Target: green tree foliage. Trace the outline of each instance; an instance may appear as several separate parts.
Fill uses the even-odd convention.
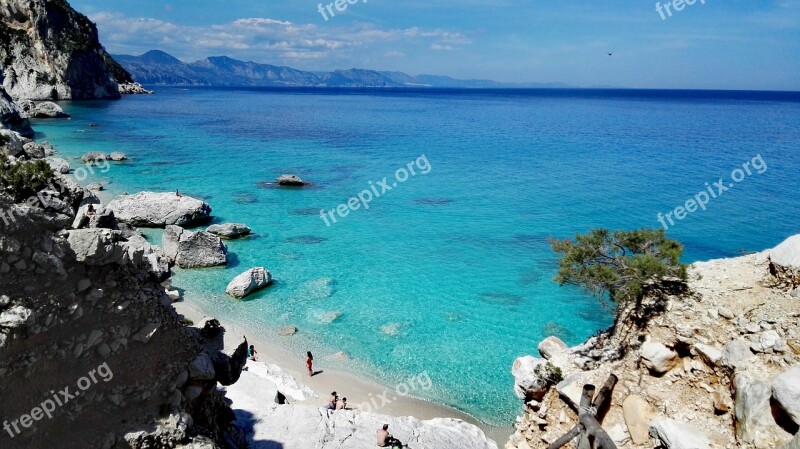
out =
[[[7,157],[0,155],[0,191],[6,193],[16,202],[24,201],[33,196],[38,192],[48,186],[53,179],[54,174],[51,168],[46,162],[41,160],[32,162],[19,162],[13,166],[9,164]]]
[[[569,239],[552,241],[552,250],[562,255],[555,280],[562,285],[568,284],[582,287],[594,294],[618,304],[634,301],[640,304],[646,283],[667,278],[677,278],[683,281],[687,280],[687,267],[679,262],[684,250],[680,243],[667,237],[662,229],[643,229],[628,231],[610,231],[606,229],[593,229],[585,235],[577,234],[574,241]]]

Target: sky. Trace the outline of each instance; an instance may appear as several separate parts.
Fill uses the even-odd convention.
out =
[[[316,71],[356,68],[401,71],[411,74],[446,75],[462,79],[489,79],[508,82],[557,82],[586,87],[800,90],[800,0],[694,0],[694,5],[682,4],[684,0],[663,1],[647,0],[353,0],[339,0],[340,8],[317,0],[73,0],[71,4],[97,24],[102,42],[112,54],[139,54],[157,48],[188,62],[214,55]]]

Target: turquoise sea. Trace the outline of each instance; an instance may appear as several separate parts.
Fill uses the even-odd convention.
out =
[[[670,228],[667,234],[684,242],[688,262],[765,249],[800,231],[800,94],[776,93],[595,90],[456,91],[215,89],[156,87],[157,95],[127,97],[120,101],[62,103],[73,119],[34,122],[40,139],[51,141],[75,169],[86,151],[124,151],[131,159],[84,181],[106,181],[110,193],[178,190],[211,203],[216,222],[244,222],[254,229],[253,237],[229,242],[230,262],[228,268],[176,270],[173,282],[209,312],[240,323],[301,353],[314,351],[322,368],[336,364],[391,386],[423,371],[430,375],[434,388],[412,393],[456,407],[488,423],[509,426],[522,405],[512,394],[511,364],[517,356],[537,353],[537,343],[551,333],[574,345],[611,323],[610,313],[580,291],[554,284],[555,260],[547,241],[597,227],[620,228],[660,227],[656,214],[671,212],[721,178],[728,184],[733,170],[760,155],[765,170],[752,170],[731,188]],[[424,155],[430,167],[426,174],[414,165],[417,174],[328,227],[319,215],[320,209],[331,210],[386,178],[390,187],[396,171]],[[273,286],[241,302],[224,295],[229,279],[252,266],[267,266],[277,280]],[[282,173],[295,173],[315,184],[307,189],[278,189],[267,183]],[[294,337],[277,337],[277,328],[295,324],[301,331]],[[340,350],[351,355],[348,362],[324,361],[324,356]],[[159,244],[159,230],[147,232]]]

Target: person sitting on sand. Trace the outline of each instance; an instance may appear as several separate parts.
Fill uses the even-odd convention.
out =
[[[248,349],[248,358],[252,361],[256,361],[256,355],[257,353],[255,349],[254,350],[254,345],[250,345]]]
[[[306,363],[308,371],[309,377],[313,377],[313,356],[311,352],[307,350],[307,359]]]
[[[336,405],[335,410],[346,410],[347,408],[347,401],[346,397],[342,398],[336,402]]]
[[[328,404],[326,404],[324,408],[330,410],[335,410],[338,400],[338,395],[336,391],[332,391]]]
[[[403,447],[402,443],[391,435],[388,431],[389,424],[384,424],[382,428],[377,431],[377,447]]]
[[[88,217],[92,217],[94,216],[96,211],[95,210],[92,204],[89,204],[85,213],[86,216]]]

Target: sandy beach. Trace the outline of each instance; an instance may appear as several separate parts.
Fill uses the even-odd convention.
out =
[[[314,367],[315,371],[324,371],[310,378],[305,370],[305,358],[273,343],[267,342],[256,334],[232,323],[220,320],[225,329],[225,352],[232,352],[242,340],[242,336],[247,336],[248,342],[256,347],[258,362],[278,365],[286,372],[292,375],[300,386],[307,386],[318,394],[319,398],[311,398],[306,402],[317,405],[324,405],[332,391],[337,391],[340,396],[346,397],[351,406],[371,402],[378,405],[372,412],[393,416],[412,416],[419,419],[428,419],[445,417],[459,419],[477,426],[501,447],[514,431],[511,427],[506,428],[490,426],[476,420],[472,417],[452,408],[432,402],[408,396],[397,395],[394,388],[385,386],[351,373],[335,369]],[[208,315],[196,304],[189,299],[185,299],[173,304],[179,313],[197,325],[209,318],[216,318]],[[387,405],[380,396],[392,400]]]

